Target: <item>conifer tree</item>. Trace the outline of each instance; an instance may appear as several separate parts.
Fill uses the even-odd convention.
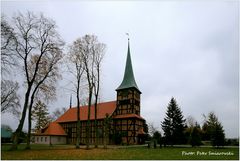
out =
[[[49,115],[47,107],[45,104],[46,103],[44,103],[39,100],[38,100],[34,107],[33,106],[32,115],[33,120],[35,120],[36,121],[35,130],[39,130],[45,127],[50,121],[50,119],[48,115]]]
[[[161,145],[162,143],[162,137],[160,132],[159,131],[155,131],[157,132],[154,132],[153,137],[154,141],[156,141],[156,143]]]
[[[208,119],[206,120],[204,124],[206,129],[205,133],[207,133],[210,137],[211,142],[212,146],[218,146],[216,147],[223,146],[224,146],[225,140],[225,135],[223,127],[219,121],[218,120],[217,116],[212,112],[211,111],[208,115]]]
[[[180,108],[179,108],[175,99],[173,98],[172,98],[167,108],[166,116],[164,119],[164,120],[161,125],[164,132],[165,139],[165,143],[170,145],[179,144],[185,143],[184,128],[185,130],[185,120],[182,114],[182,112]]]
[[[225,136],[224,132],[223,127],[219,121],[215,126],[214,132],[213,133],[212,138],[211,142],[212,140],[212,145],[215,146],[219,147],[220,146],[224,146],[225,142]]]
[[[191,133],[190,134],[190,143],[192,146],[192,147],[196,146],[200,146],[202,144],[201,141],[201,131],[200,127],[197,123],[197,121],[195,125],[193,128]]]

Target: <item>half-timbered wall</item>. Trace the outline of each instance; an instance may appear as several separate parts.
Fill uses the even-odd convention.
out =
[[[77,136],[76,132],[77,128],[76,129],[77,123],[75,122],[71,122],[69,123],[61,123],[61,124],[63,128],[67,134],[67,143],[70,144],[76,144],[76,136]],[[80,130],[80,143],[82,144],[86,144],[86,137],[87,121],[81,121]],[[90,138],[89,142],[90,144],[94,144],[96,139],[94,121],[90,121],[90,131],[89,138]],[[98,138],[99,144],[103,144],[103,120],[98,120],[97,123],[97,128],[99,136],[99,140]]]
[[[126,89],[119,91],[117,91],[117,108],[113,115],[133,114],[136,114],[140,116],[140,93],[134,88],[128,88],[130,89]]]
[[[135,118],[129,118],[127,119],[114,119],[113,121],[114,127],[114,131],[122,134],[123,135],[122,140],[123,143],[128,144],[137,144],[137,133],[139,129],[143,127],[143,120],[142,120]]]
[[[136,118],[126,118],[124,119],[113,119],[110,128],[109,134],[113,134],[117,132],[122,134],[123,135],[122,140],[123,143],[128,144],[137,144],[137,133],[139,129],[143,127],[143,120]],[[76,127],[77,123],[75,122],[70,122],[68,123],[61,123],[61,125],[64,129],[67,134],[67,143],[70,144],[76,144]],[[80,136],[80,143],[82,144],[86,144],[86,135],[87,121],[81,121]],[[104,139],[104,135],[103,120],[99,120],[97,121],[99,138],[98,141],[99,144],[103,144]],[[90,137],[89,143],[94,145],[96,136],[95,135],[94,121],[92,120],[90,123],[90,134],[89,139]],[[114,143],[113,140],[109,140],[108,144],[109,143]]]
[[[139,116],[140,116],[140,92],[134,88],[127,88],[129,89],[124,89],[117,91],[117,107],[114,113],[113,112],[113,116],[129,114],[135,114]],[[137,131],[141,128],[143,127],[143,120],[142,120],[135,118],[127,118],[123,119],[120,119],[114,120],[115,128],[115,130],[120,132],[125,135],[122,139],[123,143],[130,144],[136,144],[137,142]]]

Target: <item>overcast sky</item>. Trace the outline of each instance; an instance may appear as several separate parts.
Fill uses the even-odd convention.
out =
[[[120,84],[123,77],[127,52],[127,41],[126,32],[130,33],[130,44],[133,68],[136,81],[140,90],[142,91],[141,102],[141,114],[148,122],[152,123],[160,129],[160,124],[164,117],[170,97],[175,97],[185,117],[192,116],[200,123],[204,121],[202,115],[214,111],[223,125],[227,137],[238,137],[239,125],[239,99],[238,94],[239,84],[239,1],[184,1],[180,2],[176,1],[119,1],[115,2],[111,1],[62,1],[46,0],[44,1],[1,1],[1,12],[10,17],[18,11],[23,12],[29,11],[42,12],[46,16],[56,21],[59,32],[68,45],[73,42],[76,38],[89,34],[94,34],[98,36],[99,40],[107,45],[107,48],[103,65],[101,101],[109,101],[117,99],[115,90]],[[56,108],[69,106],[69,99],[71,92],[66,89],[66,83],[69,78],[67,73],[63,73],[63,80],[59,82],[58,95],[58,99],[49,105],[50,111],[52,111]],[[18,123],[16,119],[12,119],[9,115],[5,114],[2,117],[2,123],[10,124],[15,129]]]

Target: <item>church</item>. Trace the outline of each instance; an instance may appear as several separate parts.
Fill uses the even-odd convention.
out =
[[[140,114],[140,110],[141,92],[138,87],[136,82],[134,76],[132,65],[129,41],[128,43],[128,47],[126,63],[125,67],[125,71],[123,79],[120,85],[116,90],[116,100],[109,102],[103,102],[98,104],[97,109],[97,125],[99,138],[98,141],[99,144],[103,144],[104,140],[104,120],[107,115],[111,118],[111,122],[109,130],[109,137],[107,140],[108,144],[140,144],[143,142],[143,138],[145,134],[143,127],[145,120]],[[34,135],[35,137],[35,143],[44,144],[76,144],[77,114],[77,107],[70,107],[66,112],[53,122],[49,123],[49,125]],[[86,130],[88,111],[88,106],[81,106],[80,109],[80,119],[81,123],[80,134],[80,144],[86,144]],[[90,137],[89,143],[94,145],[96,138],[94,126],[94,105],[92,105],[90,115]],[[118,137],[118,143],[116,141],[116,137]]]

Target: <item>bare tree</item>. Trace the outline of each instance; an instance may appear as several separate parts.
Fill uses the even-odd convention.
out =
[[[86,80],[87,82],[88,100],[88,118],[86,132],[86,138],[87,150],[89,147],[89,138],[90,128],[89,130],[90,122],[90,107],[92,103],[93,92],[94,92],[95,100],[95,122],[96,124],[97,114],[97,105],[99,92],[100,72],[101,64],[104,54],[105,45],[101,43],[99,43],[96,36],[92,35],[85,35],[84,37],[80,38],[79,38],[75,41],[73,43],[70,47],[68,60],[70,60],[70,64],[73,66],[69,71],[75,76],[76,80],[75,87],[75,91],[77,98],[77,137],[76,148],[79,148],[80,138],[80,105],[84,102],[83,98],[80,102],[80,93],[85,90],[84,85],[80,85],[85,83]],[[95,134],[97,130],[97,126],[95,126]],[[97,148],[97,141],[95,141],[96,145]]]
[[[75,89],[77,101],[77,129],[76,144],[76,148],[79,149],[80,147],[80,132],[81,128],[80,117],[80,86],[82,82],[83,74],[84,70],[83,55],[81,39],[77,39],[77,40],[73,42],[73,43],[70,47],[69,55],[69,59],[70,63],[74,66],[74,70],[72,72],[72,69],[70,70],[73,75],[75,76],[76,80],[76,85],[75,83],[76,88]]]
[[[23,70],[25,75],[26,88],[23,108],[21,118],[18,126],[15,133],[11,150],[17,149],[17,147],[19,136],[22,130],[28,107],[31,114],[31,109],[36,92],[45,81],[52,73],[53,69],[55,69],[58,63],[62,56],[62,50],[61,48],[64,44],[56,30],[56,25],[54,21],[45,17],[41,13],[40,15],[36,15],[30,12],[28,12],[24,15],[21,13],[14,17],[13,18],[14,22],[13,26],[15,35],[15,42],[13,45],[15,51],[19,57],[19,63],[23,66]],[[34,66],[32,67],[30,62],[34,59]],[[45,64],[46,66],[45,70],[40,70]],[[30,98],[31,100],[30,107],[29,104]]]
[[[28,113],[28,131],[27,144],[26,149],[30,149],[31,128],[32,120],[32,108],[35,100],[45,100],[46,104],[49,100],[51,100],[55,99],[56,91],[56,82],[60,76],[59,73],[58,67],[57,65],[60,60],[62,57],[62,55],[58,53],[58,54],[54,53],[51,53],[51,58],[43,56],[39,64],[39,70],[33,85],[33,91],[31,95]],[[29,66],[29,71],[30,75],[33,75],[34,69],[34,67],[36,63],[39,58],[39,55],[35,55],[30,59]],[[37,98],[37,99],[34,98],[38,97]]]
[[[157,130],[157,126],[156,128],[152,122],[151,122],[149,123],[148,124],[148,130],[150,135],[153,136],[153,135]]]
[[[13,28],[10,26],[6,19],[6,17],[3,13],[1,16],[1,71],[2,73],[0,74],[5,74],[9,71],[11,67],[16,66],[17,62],[16,59],[16,53],[12,51],[14,51],[13,43],[14,45],[15,41],[15,36]]]
[[[95,99],[94,108],[94,116],[95,136],[96,140],[95,141],[95,148],[99,147],[98,146],[98,141],[99,137],[97,125],[97,108],[99,96],[100,84],[100,76],[101,64],[105,53],[104,53],[106,46],[105,44],[101,43],[100,43],[96,41],[96,43],[93,47],[94,57],[95,55],[94,61],[95,67],[94,86],[93,85]]]
[[[81,40],[81,50],[83,58],[84,68],[85,73],[88,84],[88,118],[86,132],[86,148],[89,149],[89,145],[90,123],[90,113],[91,113],[90,109],[92,102],[92,98],[94,90],[94,85],[96,88],[96,94],[98,98],[99,85],[99,81],[96,80],[99,78],[100,77],[96,76],[96,66],[98,66],[100,70],[100,66],[103,55],[102,52],[103,54],[104,45],[98,42],[97,36],[93,35],[85,35]],[[97,115],[97,109],[95,109],[95,119]],[[98,85],[96,85],[96,81],[98,82]],[[98,59],[97,61],[95,60]]]
[[[2,113],[9,112],[13,114],[15,116],[19,117],[20,113],[20,98],[17,92],[19,88],[19,84],[15,81],[9,80],[9,75],[10,77],[12,72],[13,67],[16,67],[17,65],[16,57],[16,53],[13,52],[13,45],[15,41],[15,35],[13,31],[13,29],[8,23],[6,19],[6,16],[2,14],[1,17],[1,78],[2,76],[1,83],[1,111]]]
[[[196,122],[197,122],[195,118],[191,116],[188,116],[186,119],[186,124],[189,128],[193,128],[194,127]]]
[[[54,110],[52,114],[50,115],[50,119],[53,121],[57,119],[63,114],[67,111],[67,108],[63,107],[62,108],[58,108]]]
[[[11,112],[14,116],[19,117],[20,113],[20,100],[18,94],[15,92],[18,90],[19,86],[17,82],[15,82],[8,80],[2,80],[1,83],[1,113]]]
[[[85,72],[85,76],[87,80],[88,84],[88,118],[86,130],[86,148],[89,149],[89,135],[90,131],[89,127],[90,123],[90,108],[92,99],[93,83],[93,69],[94,65],[93,61],[93,57],[91,53],[92,47],[92,39],[90,35],[87,35],[82,38],[80,38],[77,40],[78,46],[78,51],[81,55],[81,60],[83,64],[83,67]]]

